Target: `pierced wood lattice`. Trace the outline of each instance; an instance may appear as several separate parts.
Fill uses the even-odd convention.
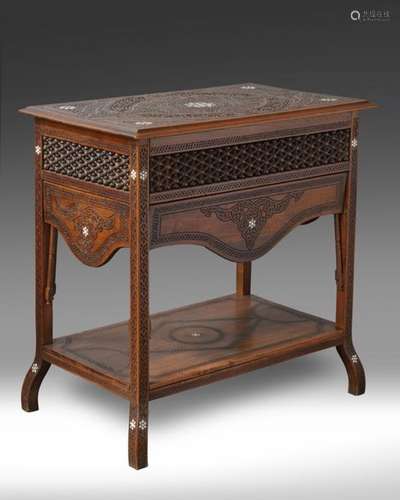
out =
[[[254,177],[270,174],[326,165],[347,161],[349,156],[350,129],[340,129],[332,131],[273,139],[262,141],[168,154],[156,156],[151,159],[150,192],[159,192],[217,183]]]
[[[231,181],[296,170],[344,162],[349,160],[350,142],[350,129],[340,129],[331,131],[272,139],[261,141],[214,147],[199,150],[178,152],[150,157],[150,177],[149,181],[150,193],[154,193]],[[86,181],[125,191],[129,191],[129,159],[126,155],[50,137],[43,136],[43,168],[47,170]]]
[[[129,191],[129,160],[128,155],[113,152],[98,148],[92,147],[69,141],[51,137],[43,136],[43,168],[50,171],[94,183],[122,190]]]

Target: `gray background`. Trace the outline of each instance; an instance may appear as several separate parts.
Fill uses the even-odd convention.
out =
[[[1,361],[0,491],[8,498],[105,497],[115,494],[120,498],[267,498],[399,498],[399,431],[400,402],[398,388],[400,343],[397,323],[399,226],[398,221],[399,11],[394,2],[369,2],[351,5],[346,2],[202,2],[68,2],[64,3],[15,2],[2,8],[1,93],[0,273]],[[19,393],[23,375],[32,361],[34,345],[33,262],[33,137],[31,120],[15,111],[25,105],[225,84],[247,81],[369,99],[381,108],[363,113],[360,122],[360,161],[354,338],[367,372],[367,394],[357,399],[346,394],[345,370],[333,349],[151,403],[150,434],[150,467],[138,474],[126,467],[127,406],[126,402],[58,369],[51,370],[42,386],[40,412],[25,415],[19,408]],[[333,318],[335,297],[333,229],[330,217],[295,230],[266,256],[254,263],[253,292],[319,315]],[[108,266],[95,270],[79,264],[61,240],[55,306],[55,335],[60,335],[127,318],[128,252],[120,251]],[[228,293],[234,288],[234,266],[199,247],[181,246],[155,250],[151,256],[151,308],[156,311]],[[390,22],[351,22],[348,12],[352,9],[390,9]]]

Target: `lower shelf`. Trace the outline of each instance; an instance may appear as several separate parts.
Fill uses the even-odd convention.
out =
[[[239,297],[232,295],[157,314],[151,317],[150,362],[150,395],[152,399],[228,377],[297,356],[343,343],[343,332],[335,327],[335,323],[253,296]],[[48,361],[84,377],[129,399],[129,378],[128,323],[125,322],[55,339],[53,344],[46,346],[43,355]]]

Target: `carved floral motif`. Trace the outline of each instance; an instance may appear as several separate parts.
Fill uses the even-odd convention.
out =
[[[128,232],[128,206],[115,201],[72,192],[51,186],[46,186],[45,195],[45,206],[46,220],[60,231],[74,254],[83,262],[88,265],[95,266],[103,265],[113,254],[119,248],[127,246]]]
[[[296,201],[303,195],[302,191],[295,192],[286,194],[284,197],[277,200],[269,197],[254,199],[245,199],[228,208],[221,205],[206,207],[200,209],[205,216],[210,217],[215,214],[218,219],[223,222],[234,222],[237,226],[248,250],[253,249],[257,238],[269,219],[275,214],[284,213],[292,199]]]
[[[78,232],[80,245],[86,250],[91,249],[97,238],[98,234],[104,230],[111,230],[114,226],[115,219],[113,215],[107,218],[101,217],[93,208],[86,206],[81,210],[77,210],[76,216],[73,219],[74,224]]]
[[[114,228],[115,220],[115,216],[103,217],[92,207],[73,202],[65,206],[60,205],[57,198],[56,199],[57,209],[72,221],[77,232],[77,243],[83,252],[88,252],[92,248],[99,234],[104,230],[110,230]]]

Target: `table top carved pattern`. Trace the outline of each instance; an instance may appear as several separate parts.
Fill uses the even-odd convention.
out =
[[[345,105],[370,106],[368,102],[360,99],[335,96],[281,88],[252,83],[239,84],[181,91],[155,93],[70,102],[35,106],[24,108],[24,112],[74,125],[81,125],[119,134],[135,136],[141,132],[160,128],[179,127],[195,123],[229,120],[248,117],[261,117],[269,115],[301,112],[320,109],[327,110]]]

